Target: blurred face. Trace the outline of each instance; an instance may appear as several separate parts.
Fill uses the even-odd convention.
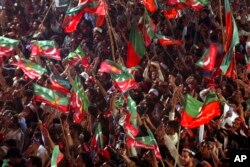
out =
[[[206,143],[202,143],[201,148],[200,146],[200,151],[202,155],[206,155],[208,153],[209,149],[208,144]]]
[[[188,152],[184,151],[183,151],[180,157],[180,161],[181,165],[185,166],[189,166],[192,162],[193,160],[194,159],[190,157]]]
[[[235,131],[239,130],[241,125],[241,121],[237,119],[234,120],[236,121],[234,121],[232,126]]]
[[[83,161],[80,155],[78,155],[76,159],[76,167],[85,167],[86,165]]]

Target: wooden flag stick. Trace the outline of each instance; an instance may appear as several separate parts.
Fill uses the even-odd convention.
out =
[[[106,0],[103,0],[103,3],[105,3],[105,11],[106,25],[107,27],[110,40],[112,54],[112,58],[115,63],[115,55],[114,42],[112,37],[112,33],[111,30],[112,32],[111,28],[112,28],[109,22],[108,11],[107,7],[108,3],[107,5]]]
[[[222,5],[221,7],[222,3],[221,0],[219,0],[219,13],[221,28],[222,36],[222,40],[223,48],[225,46],[225,42],[224,29],[222,17]]]
[[[41,23],[42,24],[43,24],[48,15],[49,12],[54,2],[54,0],[52,0],[52,1],[43,19]]]

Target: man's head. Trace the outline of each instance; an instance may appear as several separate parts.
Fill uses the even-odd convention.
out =
[[[194,161],[195,152],[194,152],[191,150],[187,148],[184,148],[182,151],[182,153],[180,157],[180,163],[184,166],[192,166]]]
[[[35,156],[30,156],[28,160],[29,161],[27,161],[25,166],[28,167],[42,167],[42,162],[40,158]]]
[[[83,152],[81,153],[77,156],[76,162],[77,166],[78,167],[85,167],[86,165],[86,167],[90,166],[94,166],[93,165],[90,155],[84,152]]]

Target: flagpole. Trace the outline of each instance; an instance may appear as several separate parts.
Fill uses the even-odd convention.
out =
[[[65,134],[64,128],[62,122],[60,115],[59,117],[60,125],[62,129],[63,138],[64,138],[66,146],[66,151],[70,159],[72,159],[71,155],[70,154],[68,141]],[[56,101],[55,102],[56,108],[59,113],[59,109]],[[54,99],[56,99],[55,96],[54,92],[53,90],[53,95]],[[74,161],[73,162],[74,164]]]
[[[222,4],[221,0],[219,0],[219,13],[221,28],[222,35],[222,39],[223,49],[225,45],[224,27],[223,25],[222,14]]]
[[[105,12],[106,24],[108,31],[109,36],[111,45],[112,56],[114,63],[115,61],[115,55],[114,42],[112,36],[110,22],[109,23],[108,9],[106,7],[108,6],[105,6],[109,4],[106,3],[106,0],[102,0],[104,4]]]
[[[54,2],[54,0],[52,0],[52,1],[43,19],[41,23],[42,24],[43,24],[48,15],[49,12]]]

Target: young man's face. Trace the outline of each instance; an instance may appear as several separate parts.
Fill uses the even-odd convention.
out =
[[[188,166],[191,162],[192,164],[193,159],[194,158],[190,157],[189,153],[186,151],[182,151],[182,153],[180,157],[180,161],[181,165],[186,166]]]

